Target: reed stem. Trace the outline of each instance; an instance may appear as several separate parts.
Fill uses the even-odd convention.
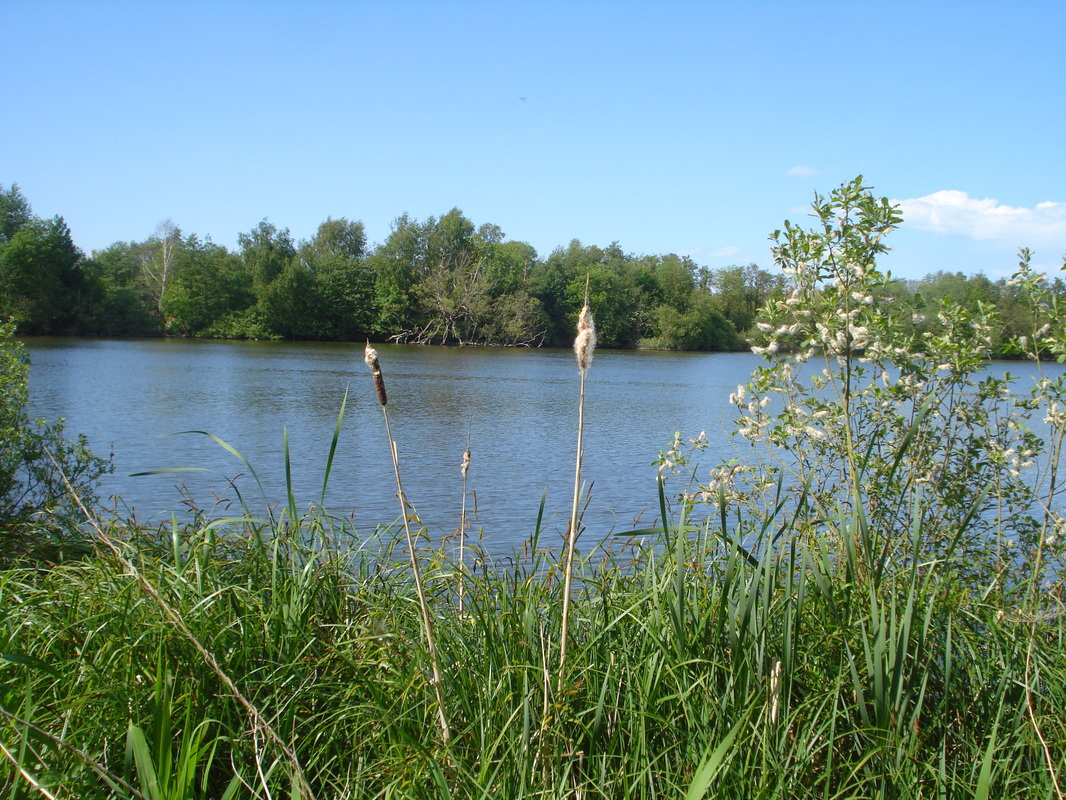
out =
[[[471,460],[470,435],[468,431],[468,443],[463,455],[462,467],[463,487],[463,492],[459,533],[458,596],[458,610],[461,616],[464,612],[464,588],[465,566],[465,543],[467,523],[466,505],[467,501],[467,486],[468,472]]]
[[[589,278],[587,274],[584,304],[578,319],[578,330],[574,345],[580,375],[577,440],[573,497],[566,543],[560,640],[560,652],[557,683],[557,693],[562,694],[568,648],[574,553],[580,530],[579,510],[583,448],[585,380],[596,344],[595,326],[589,305]]]
[[[585,373],[583,370],[580,377],[580,388],[578,414],[578,428],[573,499],[570,519],[567,536],[564,575],[558,682],[558,692],[562,691],[568,646],[569,620],[571,604],[573,573],[573,565],[576,542],[580,531],[578,518],[579,510],[581,471],[583,451],[583,424]]]
[[[407,501],[402,485],[397,448],[391,429],[387,408],[387,398],[377,352],[367,342],[364,359],[371,370],[382,411],[391,454],[397,488],[397,496],[400,503],[406,544],[408,550],[412,573],[418,598],[432,675],[431,679],[437,704],[438,718],[442,734],[442,739],[445,744],[450,742],[450,729],[448,724],[432,621],[427,598],[424,588],[414,542],[410,527],[410,518],[414,512]]]

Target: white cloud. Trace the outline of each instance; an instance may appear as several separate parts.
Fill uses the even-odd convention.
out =
[[[735,255],[741,252],[741,248],[734,246],[723,246],[710,251],[709,255],[712,257],[727,257]]]
[[[800,177],[807,178],[816,176],[820,173],[817,169],[803,165],[797,165],[788,170],[787,175],[793,177]]]
[[[906,226],[948,235],[961,236],[981,240],[1009,240],[1011,244],[1024,245],[1033,240],[1045,241],[1066,239],[1066,202],[1042,202],[1032,208],[1006,206],[993,199],[976,199],[959,190],[942,190],[924,197],[898,201]]]

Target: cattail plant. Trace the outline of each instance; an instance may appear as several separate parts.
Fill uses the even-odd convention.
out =
[[[570,520],[567,533],[565,558],[558,681],[558,691],[562,691],[568,644],[569,619],[573,574],[573,564],[576,542],[580,532],[579,510],[583,441],[585,381],[596,344],[596,336],[594,322],[589,304],[589,279],[587,275],[584,304],[579,315],[574,348],[580,375],[577,442],[573,499]]]
[[[466,505],[467,501],[467,480],[468,472],[471,461],[470,436],[468,432],[468,443],[463,455],[461,468],[463,481],[463,493],[459,533],[458,597],[458,610],[461,616],[464,612],[464,584],[465,562],[465,539],[467,523]]]
[[[447,744],[450,740],[450,730],[447,720],[445,705],[431,617],[427,598],[423,585],[410,525],[409,505],[403,491],[396,444],[392,434],[387,409],[387,396],[377,351],[367,342],[364,354],[364,360],[372,373],[378,398],[381,405],[392,458],[397,488],[397,496],[400,502],[406,543],[420,608],[432,673],[432,679],[438,710],[438,719],[442,733],[442,739]]]

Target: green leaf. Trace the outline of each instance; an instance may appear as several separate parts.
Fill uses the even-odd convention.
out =
[[[136,765],[138,779],[141,787],[151,800],[163,800],[151,754],[142,730],[131,721],[127,733],[127,762],[131,756]]]
[[[14,653],[0,653],[0,659],[9,662],[26,666],[34,670],[43,671],[56,678],[61,678],[60,673],[46,663],[36,658],[22,654]]]
[[[706,795],[718,773],[725,763],[727,754],[736,736],[745,720],[741,719],[711,753],[705,758],[696,771],[691,784],[685,796],[687,800],[702,800]]]

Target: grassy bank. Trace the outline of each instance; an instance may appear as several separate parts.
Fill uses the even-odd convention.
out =
[[[410,568],[405,559],[355,557],[326,518],[307,517],[283,535],[253,525],[175,529],[168,536],[109,529],[119,551],[42,570],[13,569],[0,576],[0,626],[5,796],[110,797],[319,797],[1054,797],[1066,739],[1061,709],[1066,707],[1066,616],[1029,613],[1008,597],[985,598],[953,580],[952,571],[921,566],[875,581],[844,554],[823,546],[756,561],[712,526],[689,536],[673,534],[623,557],[586,557],[576,568],[584,583],[572,602],[568,679],[559,693],[554,680],[561,596],[558,566],[548,554],[467,574],[463,614],[455,603],[457,566],[441,553],[422,553],[453,737],[442,745]]]

